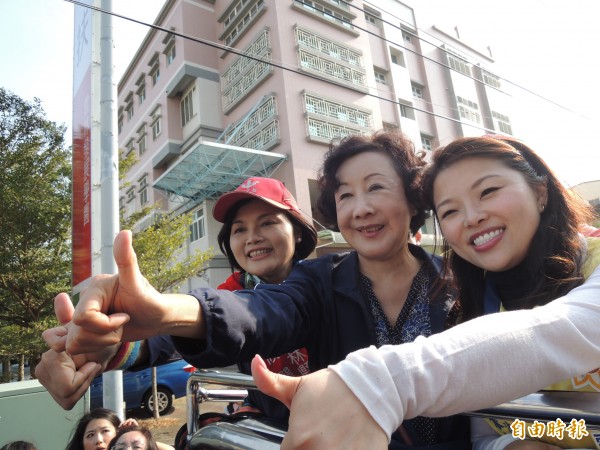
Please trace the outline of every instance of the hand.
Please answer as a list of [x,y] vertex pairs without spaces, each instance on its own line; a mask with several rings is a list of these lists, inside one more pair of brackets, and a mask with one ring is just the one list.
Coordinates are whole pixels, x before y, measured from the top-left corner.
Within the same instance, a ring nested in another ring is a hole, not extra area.
[[[116,236],[114,244],[114,256],[118,269],[118,275],[101,275],[94,277],[88,287],[83,290],[72,317],[72,322],[65,325],[68,331],[64,347],[69,354],[96,353],[121,342],[141,340],[160,333],[160,327],[164,320],[168,320],[169,314],[174,308],[168,304],[167,300],[150,285],[140,272],[129,231],[122,231]],[[55,300],[57,310],[70,301],[66,293],[60,293]],[[54,344],[60,346],[60,339]],[[45,336],[47,342],[52,338]]]
[[35,373],[36,377],[44,387],[45,386],[53,398],[63,409],[70,410],[85,393],[92,382],[95,376],[101,372],[101,365],[92,361],[84,363],[78,368],[75,362],[66,352],[57,352],[53,350],[49,350],[42,355],[40,363],[36,366]]
[[363,405],[354,395],[342,380],[332,371],[328,369],[321,370],[302,377],[290,377],[270,372],[261,357],[257,355],[252,362],[252,374],[258,387],[262,392],[283,402],[290,410],[289,429],[281,445],[282,450],[299,448],[304,449],[366,449],[388,449],[388,440],[384,431],[375,421]]
[[129,419],[125,419],[119,426],[119,428],[135,426],[138,426],[138,422],[135,419],[131,418],[127,418]]
[[63,326],[56,327],[43,332],[43,337],[51,349],[43,354],[41,360],[36,367],[35,374],[40,383],[45,387],[57,403],[65,409],[70,410],[85,393],[95,377],[101,372],[117,351],[120,345],[109,347],[101,352],[71,356],[64,351],[66,340],[67,329],[65,325],[71,321],[74,309],[70,300],[66,296],[67,302],[56,302],[55,307],[56,317]]

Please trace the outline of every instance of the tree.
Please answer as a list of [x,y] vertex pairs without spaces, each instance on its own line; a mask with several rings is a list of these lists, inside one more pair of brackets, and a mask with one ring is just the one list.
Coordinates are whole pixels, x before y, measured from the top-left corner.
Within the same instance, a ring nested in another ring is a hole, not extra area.
[[[0,326],[7,327],[3,329],[3,340],[18,342],[18,335],[34,328],[34,324],[53,317],[53,298],[57,292],[68,290],[70,283],[70,252],[71,165],[70,150],[65,148],[64,136],[65,128],[47,119],[39,99],[29,102],[0,87],[0,206],[0,228],[3,244],[0,248]],[[15,346],[15,351],[22,352],[24,347]],[[38,333],[38,343],[43,343]]]

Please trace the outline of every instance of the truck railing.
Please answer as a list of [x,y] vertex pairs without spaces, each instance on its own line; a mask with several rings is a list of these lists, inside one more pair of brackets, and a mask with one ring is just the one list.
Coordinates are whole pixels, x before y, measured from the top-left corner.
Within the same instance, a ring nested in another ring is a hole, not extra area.
[[[585,421],[588,430],[600,431],[600,393],[585,392],[541,391],[492,407],[465,413],[470,416],[504,419],[550,421],[560,419],[567,424],[573,419]],[[198,370],[190,376],[188,383],[188,435],[191,440],[198,431],[197,425],[202,403],[209,401],[226,402],[234,402],[244,400],[249,389],[257,389],[251,376],[238,373],[209,370]],[[231,448],[251,449],[256,448],[279,448],[279,444],[285,435],[285,431],[253,419],[247,419],[244,423],[234,424],[212,424],[202,429],[203,436],[200,440],[204,449],[207,442],[216,442],[231,439],[232,444]],[[206,388],[206,385],[219,386],[228,386],[224,389]],[[248,428],[252,436],[247,440]],[[230,448],[225,445],[213,448]]]

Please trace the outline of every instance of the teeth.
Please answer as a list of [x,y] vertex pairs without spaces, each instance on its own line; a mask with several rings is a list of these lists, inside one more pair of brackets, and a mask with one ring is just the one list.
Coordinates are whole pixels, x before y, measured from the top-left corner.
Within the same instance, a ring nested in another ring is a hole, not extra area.
[[370,227],[365,227],[360,230],[363,232],[371,232],[376,231],[382,228],[380,227],[382,226],[372,226]]
[[266,255],[266,254],[271,253],[271,250],[262,249],[260,250],[253,251],[249,253],[249,257],[253,258],[254,257]]
[[503,230],[499,229],[490,233],[486,233],[483,235],[476,238],[473,242],[476,246],[482,245],[494,238],[503,233]]

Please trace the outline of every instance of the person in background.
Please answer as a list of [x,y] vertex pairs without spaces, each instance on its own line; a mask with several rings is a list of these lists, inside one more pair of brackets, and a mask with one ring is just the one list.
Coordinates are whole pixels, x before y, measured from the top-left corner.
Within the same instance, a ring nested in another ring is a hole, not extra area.
[[[104,408],[96,408],[80,418],[66,447],[65,450],[91,450],[108,449],[110,441],[114,438],[120,427],[138,426],[136,419],[127,419],[122,421],[114,411]],[[158,450],[168,450],[174,448],[166,444],[158,443]]]
[[121,421],[117,414],[111,410],[103,408],[96,408],[83,416],[79,419],[65,450],[94,450],[102,448],[108,448],[108,444],[115,435]]
[[[579,231],[594,218],[591,207],[577,196],[570,194],[542,159],[525,144],[501,135],[458,139],[434,152],[424,180],[424,190],[444,239],[445,271],[453,274],[458,293],[463,321],[490,313],[538,307],[564,295],[583,282],[600,265],[600,239],[593,237],[583,238]],[[526,441],[514,436],[508,423],[479,418],[472,418],[472,437],[475,450],[530,449],[584,448],[595,447],[594,439],[571,439],[567,434],[561,438],[546,434],[533,440],[528,433]],[[600,392],[600,371],[596,370],[565,381],[553,387],[562,390]],[[491,390],[495,380],[489,380]]]
[[[119,275],[96,277],[83,293],[70,322],[59,328],[43,333],[53,351],[78,355],[98,354],[117,344],[147,338],[156,333],[170,334],[180,354],[195,367],[218,367],[237,361],[250,361],[257,352],[269,357],[302,347],[308,348],[310,370],[316,370],[341,360],[351,351],[368,346],[413,341],[417,336],[434,334],[446,328],[454,319],[452,313],[453,300],[439,276],[440,260],[419,247],[409,243],[409,236],[422,226],[426,214],[420,193],[419,182],[425,162],[403,135],[391,133],[376,133],[371,136],[352,136],[331,147],[318,180],[322,193],[318,206],[329,225],[339,230],[354,250],[345,254],[333,254],[298,263],[283,284],[258,284],[255,289],[232,292],[201,288],[188,295],[160,294],[148,285],[139,271],[131,245],[131,234],[123,231],[117,235],[114,248]],[[393,437],[391,448],[421,446],[435,448],[469,448],[468,423],[462,416],[440,419],[417,419],[404,425]],[[64,317],[72,306],[66,293],[56,298],[57,317]],[[87,378],[87,369],[98,370],[96,365],[78,366],[80,375]]]
[[[131,425],[129,426],[121,427],[111,441],[109,447],[110,450],[158,450],[162,449],[158,445],[151,431],[146,427],[135,425]],[[174,448],[169,446],[168,448],[172,449]]]
[[19,440],[20,441],[16,441],[10,442],[4,445],[0,448],[0,450],[37,450],[37,448],[31,442]]

